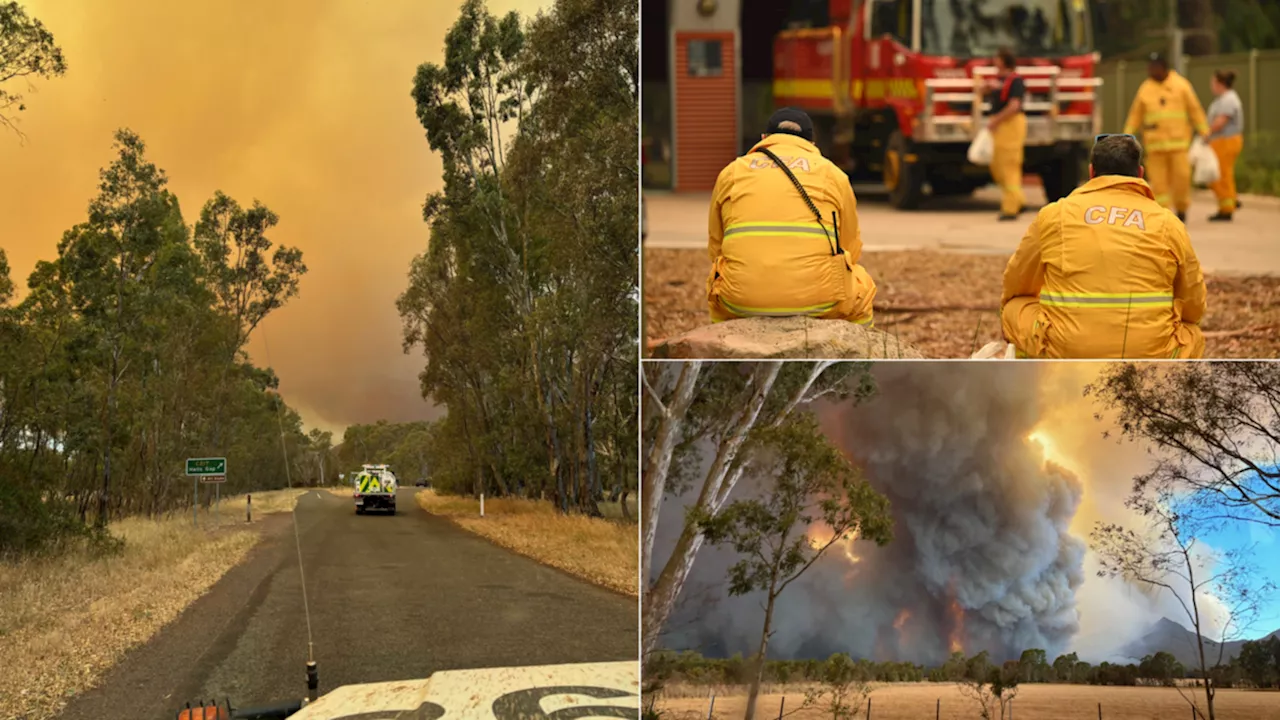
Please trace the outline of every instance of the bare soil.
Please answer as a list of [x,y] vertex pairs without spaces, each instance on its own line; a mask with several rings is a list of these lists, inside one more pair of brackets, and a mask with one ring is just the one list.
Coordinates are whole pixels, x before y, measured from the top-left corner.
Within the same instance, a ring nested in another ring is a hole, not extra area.
[[[998,308],[1006,256],[915,250],[865,253],[861,261],[877,282],[876,326],[919,349],[928,358],[966,358],[986,343],[1001,339]],[[1207,277],[1209,302],[1204,323],[1208,358],[1280,358],[1280,276],[1211,275]],[[705,297],[707,262],[704,250],[646,249],[644,255],[645,330],[649,346],[709,322]]]

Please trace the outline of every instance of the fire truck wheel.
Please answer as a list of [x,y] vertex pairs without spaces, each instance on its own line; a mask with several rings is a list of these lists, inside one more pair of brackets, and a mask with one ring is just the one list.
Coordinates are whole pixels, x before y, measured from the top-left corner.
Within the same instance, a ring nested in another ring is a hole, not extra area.
[[909,142],[899,130],[895,130],[889,139],[885,154],[883,169],[883,180],[888,192],[891,205],[898,209],[908,210],[918,208],[923,197],[924,168],[917,163],[905,159],[913,152]]

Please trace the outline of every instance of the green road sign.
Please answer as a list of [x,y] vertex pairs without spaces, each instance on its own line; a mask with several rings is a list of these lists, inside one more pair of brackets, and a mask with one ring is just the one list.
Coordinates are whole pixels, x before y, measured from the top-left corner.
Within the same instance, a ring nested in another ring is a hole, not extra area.
[[186,462],[186,474],[189,476],[226,476],[226,458],[189,458]]

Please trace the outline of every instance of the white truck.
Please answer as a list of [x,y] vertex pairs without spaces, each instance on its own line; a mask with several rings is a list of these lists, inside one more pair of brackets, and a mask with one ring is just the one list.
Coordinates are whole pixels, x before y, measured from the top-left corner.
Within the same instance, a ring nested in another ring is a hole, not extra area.
[[388,510],[393,516],[396,511],[396,495],[399,481],[387,465],[362,465],[362,470],[354,475],[353,491],[356,513],[363,514],[368,510]]

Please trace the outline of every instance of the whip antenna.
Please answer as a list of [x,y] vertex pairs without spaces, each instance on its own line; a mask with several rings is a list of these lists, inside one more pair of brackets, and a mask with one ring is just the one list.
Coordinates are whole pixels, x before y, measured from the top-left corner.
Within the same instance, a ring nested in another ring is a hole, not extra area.
[[[307,633],[308,658],[307,663],[307,681],[309,693],[309,700],[315,701],[318,679],[313,650],[314,646],[307,591],[295,501],[295,507],[292,513],[295,533],[295,545],[297,551]],[[279,399],[277,407],[277,416],[283,457],[288,485],[292,488],[291,473],[282,417],[284,403],[282,394],[276,392]],[[260,334],[263,340],[265,354],[268,367],[272,366],[265,328],[260,328]]]

